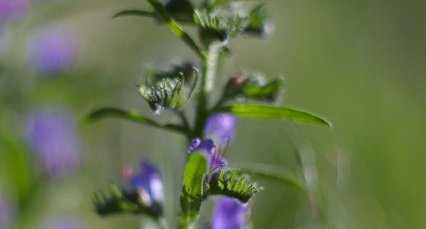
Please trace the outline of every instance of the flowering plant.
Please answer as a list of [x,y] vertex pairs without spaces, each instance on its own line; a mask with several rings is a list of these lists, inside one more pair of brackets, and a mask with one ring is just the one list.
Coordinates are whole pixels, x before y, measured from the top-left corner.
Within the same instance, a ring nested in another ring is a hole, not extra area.
[[[236,74],[229,79],[220,92],[220,97],[213,101],[212,94],[222,87],[215,86],[219,73],[220,62],[231,54],[230,40],[239,36],[249,36],[264,37],[270,34],[271,27],[264,2],[235,0],[170,0],[165,3],[155,0],[146,0],[151,10],[132,9],[119,12],[113,17],[134,16],[150,17],[164,25],[196,54],[200,60],[199,65],[190,63],[174,66],[168,71],[148,71],[146,83],[139,86],[139,92],[155,113],[160,115],[165,110],[171,111],[181,120],[177,123],[161,123],[142,114],[111,107],[98,109],[89,115],[89,120],[93,121],[112,116],[121,118],[181,134],[185,137],[189,145],[187,150],[182,150],[186,159],[186,163],[183,173],[183,183],[180,198],[181,208],[177,228],[194,228],[204,200],[216,195],[222,196],[216,202],[213,217],[208,227],[215,229],[232,229],[243,228],[248,222],[250,209],[254,203],[253,198],[262,188],[252,179],[251,175],[259,175],[272,177],[302,190],[305,190],[305,182],[296,176],[281,173],[279,169],[265,165],[233,168],[229,167],[224,155],[233,139],[238,119],[267,119],[286,120],[332,126],[329,122],[319,116],[306,112],[277,105],[283,81],[279,78],[268,80],[261,73],[245,72]],[[134,174],[131,169],[125,168],[123,172],[129,187],[114,186],[107,192],[97,193],[95,200],[96,211],[102,216],[120,213],[145,214],[151,217],[167,229],[169,224],[163,215],[163,185],[161,175],[155,166],[146,161],[142,161],[140,174]],[[187,31],[183,29],[182,24],[194,27],[198,34],[198,39],[194,39]]]

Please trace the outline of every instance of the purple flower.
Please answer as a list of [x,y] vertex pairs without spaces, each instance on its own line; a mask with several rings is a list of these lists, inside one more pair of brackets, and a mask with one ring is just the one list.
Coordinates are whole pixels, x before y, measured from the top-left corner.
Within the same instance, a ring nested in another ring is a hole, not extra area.
[[42,29],[31,37],[28,43],[28,55],[29,63],[39,72],[45,74],[56,74],[65,71],[70,68],[76,59],[78,50],[77,44],[74,35],[60,27],[56,26],[57,27],[50,27]]
[[215,204],[215,208],[211,222],[211,229],[241,229],[246,225],[249,212],[249,210],[247,206],[241,203],[234,199],[230,198],[222,198],[217,200]]
[[39,228],[42,229],[86,229],[87,227],[81,222],[75,218],[69,217],[53,217],[46,220],[45,221]]
[[141,200],[148,206],[152,206],[154,204],[161,204],[164,198],[163,195],[163,187],[162,178],[160,173],[158,169],[152,164],[144,159],[140,163],[140,172],[134,175],[130,167],[123,167],[123,173],[125,177],[129,182],[132,187],[133,188],[137,189],[140,195]]
[[188,153],[192,153],[198,151],[204,153],[207,157],[209,165],[209,169],[212,170],[216,170],[221,168],[228,163],[227,162],[223,157],[223,153],[219,152],[211,139],[202,140],[198,138],[197,138],[193,140],[188,148]]
[[31,113],[27,121],[27,138],[30,150],[34,152],[39,158],[47,175],[54,176],[66,174],[72,171],[79,165],[80,159],[79,160],[80,153],[75,124],[72,118],[66,112],[59,110],[39,110]]
[[15,218],[15,209],[11,202],[3,195],[1,191],[0,192],[0,228],[5,229],[10,228],[11,225]]
[[221,147],[228,144],[234,138],[235,130],[237,125],[238,119],[237,117],[230,113],[217,113],[208,117],[207,121],[204,128],[204,134],[206,138],[212,139],[217,146]]
[[30,5],[30,1],[28,0],[0,0],[0,22],[5,21],[9,21],[17,18],[21,16],[26,13]]

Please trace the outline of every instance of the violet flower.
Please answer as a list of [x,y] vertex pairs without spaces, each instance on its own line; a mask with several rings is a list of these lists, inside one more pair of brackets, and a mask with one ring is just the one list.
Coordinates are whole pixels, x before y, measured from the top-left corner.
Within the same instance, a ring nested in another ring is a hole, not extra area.
[[6,199],[6,198],[2,193],[0,190],[0,228],[5,229],[10,228],[15,218],[15,207],[10,200]]
[[57,27],[51,27],[45,28],[39,31],[30,38],[28,42],[28,59],[31,66],[40,73],[52,75],[53,74],[57,74],[68,70],[75,61],[77,57],[78,47],[75,38],[72,33],[60,27],[56,26]]
[[249,213],[248,207],[240,202],[232,198],[225,197],[220,199],[216,201],[213,216],[211,222],[211,229],[241,229],[246,225]]
[[28,10],[30,6],[30,1],[28,0],[0,0],[0,22],[5,22],[11,21],[25,14]]
[[209,169],[212,170],[216,171],[216,170],[221,168],[227,164],[227,162],[223,157],[222,151],[218,151],[216,147],[211,139],[207,139],[203,140],[197,138],[193,140],[188,148],[188,153],[193,153],[198,151],[204,153],[208,159]]
[[137,189],[139,196],[141,200],[146,206],[155,207],[161,207],[164,199],[164,195],[162,179],[161,175],[158,169],[152,164],[144,159],[140,163],[140,173],[134,174],[130,167],[124,167],[123,172],[124,176],[128,181],[130,183],[131,187]]
[[217,113],[208,117],[207,121],[204,128],[204,134],[207,139],[212,139],[215,144],[220,147],[228,145],[230,141],[234,138],[236,126],[237,126],[238,118],[234,115],[230,113]]
[[27,121],[27,139],[30,149],[40,159],[44,171],[47,175],[52,177],[69,173],[75,169],[79,164],[80,160],[80,153],[75,124],[72,118],[66,112],[57,110],[56,111],[48,110],[39,110],[31,113]]
[[41,229],[87,229],[86,225],[84,224],[80,221],[75,218],[69,217],[54,217],[56,218],[51,217],[53,218],[46,219],[44,223],[38,228]]

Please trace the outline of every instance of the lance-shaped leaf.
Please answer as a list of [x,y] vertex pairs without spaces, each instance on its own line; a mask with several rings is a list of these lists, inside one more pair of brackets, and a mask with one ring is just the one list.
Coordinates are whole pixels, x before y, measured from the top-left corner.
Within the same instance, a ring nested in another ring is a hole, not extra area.
[[259,73],[247,72],[249,73],[245,73],[239,74],[231,78],[226,85],[223,95],[223,100],[240,99],[248,99],[269,102],[275,102],[279,98],[283,84],[283,80],[279,77],[271,80],[267,80],[265,76]]
[[258,104],[235,104],[219,108],[217,111],[222,111],[229,112],[233,113],[239,117],[243,118],[256,119],[270,119],[287,120],[306,123],[314,124],[318,124],[325,125],[331,128],[332,126],[331,122],[317,115],[307,112],[285,107],[280,107],[268,105]]
[[150,106],[152,110],[156,113],[161,113],[165,108],[174,109],[178,110],[182,108],[184,101],[184,82],[183,77],[177,77],[173,78],[163,78],[157,81],[152,84],[148,84],[139,86],[139,90],[140,94],[144,97]]
[[194,218],[198,215],[203,197],[203,184],[206,174],[208,170],[208,163],[206,157],[201,153],[196,152],[190,154],[189,158],[184,170],[183,186],[180,199],[181,207],[186,218]]
[[150,126],[166,130],[180,133],[184,133],[185,129],[181,126],[173,124],[161,124],[137,112],[133,111],[128,111],[117,108],[107,107],[101,108],[96,110],[89,114],[87,118],[88,121],[91,122],[97,121],[105,118],[112,117],[120,118],[131,121],[144,124]]
[[208,183],[208,191],[205,195],[223,195],[229,197],[235,198],[244,203],[246,203],[258,192],[262,189],[256,183],[252,181],[248,175],[237,169],[223,169],[213,174]]
[[150,216],[154,218],[159,218],[162,214],[162,207],[158,205],[147,205],[143,200],[142,195],[137,189],[121,190],[117,186],[113,185],[110,189],[108,195],[103,192],[99,192],[95,194],[94,203],[96,211],[99,215],[104,216],[123,213],[132,214],[145,214]]
[[147,17],[151,17],[155,18],[159,16],[154,12],[138,9],[129,9],[127,10],[123,10],[115,14],[114,14],[113,18],[128,16],[138,16]]

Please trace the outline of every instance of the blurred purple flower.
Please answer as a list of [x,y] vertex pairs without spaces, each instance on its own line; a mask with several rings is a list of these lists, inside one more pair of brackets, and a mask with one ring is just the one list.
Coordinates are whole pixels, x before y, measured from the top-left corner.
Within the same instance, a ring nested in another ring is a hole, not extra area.
[[211,139],[207,139],[203,140],[197,138],[193,140],[188,148],[188,153],[192,153],[198,151],[204,153],[207,157],[209,165],[209,169],[212,170],[216,170],[221,168],[227,164],[227,162],[223,157],[223,156],[216,148],[216,147]]
[[139,192],[143,202],[147,204],[148,206],[152,206],[156,204],[162,204],[164,198],[162,178],[160,173],[158,169],[152,164],[145,160],[140,161],[140,172],[136,174],[133,173],[130,167],[124,167],[123,170],[124,177],[128,180],[132,188],[136,188]]
[[59,110],[39,110],[31,113],[27,121],[27,138],[30,149],[39,157],[43,165],[44,171],[50,176],[56,176],[66,174],[74,170],[79,164],[80,160],[79,158],[80,154],[75,124],[72,118],[66,112]]
[[6,199],[6,198],[0,190],[0,228],[2,229],[6,229],[11,227],[11,225],[15,218],[15,207],[10,200]]
[[21,16],[27,12],[30,6],[30,1],[28,0],[0,0],[0,22],[5,21],[10,21]]
[[49,27],[41,30],[31,37],[28,43],[28,55],[29,63],[39,72],[45,74],[56,74],[65,71],[70,68],[77,58],[78,49],[75,37],[69,32],[60,27]]
[[217,200],[215,204],[215,208],[211,222],[211,229],[239,229],[243,228],[246,224],[249,213],[249,210],[247,206],[241,203],[234,199],[230,198],[222,198]]
[[234,137],[236,126],[237,126],[238,118],[234,115],[230,113],[217,113],[208,117],[207,121],[204,128],[204,134],[206,138],[212,139],[217,146],[221,147],[228,144]]
[[69,217],[53,217],[46,220],[45,221],[39,228],[40,229],[86,229],[87,227],[81,222],[75,218]]

